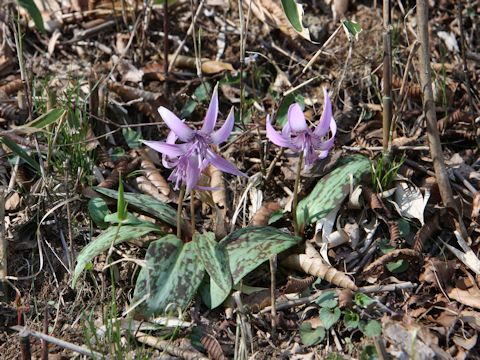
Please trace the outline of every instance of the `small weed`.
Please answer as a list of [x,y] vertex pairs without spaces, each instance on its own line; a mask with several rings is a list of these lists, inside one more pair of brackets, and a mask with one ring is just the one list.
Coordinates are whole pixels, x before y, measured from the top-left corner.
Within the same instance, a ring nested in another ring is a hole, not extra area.
[[371,165],[372,178],[373,186],[376,192],[382,192],[390,187],[392,182],[395,178],[397,174],[399,169],[402,165],[404,161],[404,156],[399,160],[394,159],[391,161],[382,154],[376,162]]

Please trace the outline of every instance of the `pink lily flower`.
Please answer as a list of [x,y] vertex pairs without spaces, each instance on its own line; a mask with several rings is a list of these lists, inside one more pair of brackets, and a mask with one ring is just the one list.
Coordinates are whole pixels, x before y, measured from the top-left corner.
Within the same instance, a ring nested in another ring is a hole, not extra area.
[[[288,120],[284,126],[281,133],[278,133],[273,127],[270,120],[270,116],[267,115],[266,124],[266,130],[268,139],[275,144],[281,147],[288,148],[298,153],[303,152],[305,164],[307,166],[313,164],[315,160],[325,158],[330,150],[333,146],[337,128],[336,123],[333,117],[331,103],[327,89],[324,89],[324,108],[318,125],[312,131],[308,126],[306,122],[305,117],[300,107],[297,103],[290,105],[287,116]],[[324,139],[330,129],[331,135],[328,139]],[[319,156],[315,151],[320,151]]]
[[[220,129],[214,131],[218,114],[218,83],[214,89],[210,103],[201,130],[196,130],[192,129],[181,120],[172,112],[164,107],[160,107],[158,110],[163,120],[171,130],[165,142],[159,141],[143,141],[143,143],[155,150],[163,154],[162,162],[165,167],[174,169],[168,179],[175,184],[174,189],[178,190],[181,183],[186,184],[186,193],[197,187],[197,183],[202,172],[211,164],[220,170],[238,176],[248,176],[240,171],[231,163],[213,151],[212,145],[219,145],[227,140],[234,126],[234,113],[232,108],[225,122]],[[183,143],[177,144],[177,140],[183,141]]]

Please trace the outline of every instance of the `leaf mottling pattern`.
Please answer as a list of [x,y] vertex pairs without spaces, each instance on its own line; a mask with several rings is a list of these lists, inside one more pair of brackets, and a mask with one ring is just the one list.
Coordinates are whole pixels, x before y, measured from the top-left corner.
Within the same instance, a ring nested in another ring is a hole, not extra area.
[[205,270],[203,265],[194,249],[194,243],[190,242],[185,244],[175,236],[168,235],[160,239],[151,243],[149,247],[145,258],[146,266],[141,269],[136,285],[134,294],[133,303],[141,299],[148,294],[145,302],[139,307],[139,311],[148,316],[164,313],[169,304],[173,304],[183,309],[188,305],[195,294],[204,276]]
[[290,235],[272,227],[259,227],[253,226],[240,229],[232,233],[221,241],[218,246],[227,253],[231,273],[234,284],[238,283],[245,275],[273,256],[297,244],[300,240],[300,238]]
[[352,155],[341,160],[340,165],[331,172],[318,181],[315,187],[309,195],[299,202],[297,209],[297,223],[301,226],[313,223],[324,217],[329,213],[348,195],[350,186],[350,174],[353,178],[354,187],[361,179],[364,175],[370,172],[370,160],[364,156],[358,155]]

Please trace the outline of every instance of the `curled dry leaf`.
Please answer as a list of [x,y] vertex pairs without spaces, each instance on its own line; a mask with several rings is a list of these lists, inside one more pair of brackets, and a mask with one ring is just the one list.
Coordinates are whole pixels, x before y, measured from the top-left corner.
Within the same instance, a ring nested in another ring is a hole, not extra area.
[[472,220],[477,221],[479,220],[480,210],[480,192],[477,192],[474,196],[472,204],[472,212],[471,216]]
[[311,257],[305,254],[294,254],[286,258],[282,263],[286,266],[294,269],[303,271],[307,274],[322,278],[332,284],[343,288],[347,288],[353,291],[357,291],[358,287],[354,283],[346,274],[325,263],[323,259],[319,257]]
[[18,192],[14,192],[6,199],[5,204],[5,210],[8,211],[13,211],[17,210],[20,204],[21,200],[21,198]]
[[281,208],[280,204],[277,202],[268,202],[264,204],[255,212],[250,222],[250,225],[255,226],[266,226],[268,225],[268,221],[273,213],[277,211]]
[[224,354],[223,350],[215,337],[209,334],[206,334],[201,337],[200,341],[208,353],[210,358],[214,360],[227,360],[227,358]]
[[460,303],[480,310],[480,291],[476,287],[472,287],[467,290],[456,288],[452,288],[447,294],[451,300],[455,300]]
[[315,282],[315,278],[316,277],[312,276],[302,279],[300,279],[289,276],[288,279],[287,284],[284,285],[280,290],[282,294],[289,294],[302,292],[308,288],[309,286]]
[[421,252],[423,248],[425,241],[430,238],[436,233],[442,229],[441,219],[445,219],[449,218],[446,210],[441,210],[428,217],[426,222],[418,231],[415,236],[414,241],[413,249],[419,252]]
[[447,261],[436,258],[431,258],[433,259],[428,259],[424,266],[424,271],[420,275],[419,279],[421,283],[434,284],[437,288],[444,289],[448,287],[451,283],[455,271],[456,265],[456,260],[449,260]]
[[[229,63],[218,61],[206,59],[201,59],[201,69],[203,73],[210,74],[216,74],[224,71],[228,71],[233,72],[234,70],[233,66]],[[175,60],[174,66],[181,68],[185,68],[195,70],[196,68],[196,57],[190,57],[182,55],[178,55]],[[169,61],[173,61],[173,56],[169,56]]]
[[119,180],[119,176],[121,172],[123,178],[128,174],[137,168],[140,162],[140,158],[131,159],[129,158],[124,158],[118,162],[113,170],[109,176],[97,186],[102,187],[109,189],[113,189],[117,188]]
[[168,183],[160,173],[152,161],[148,157],[145,151],[141,150],[139,152],[142,159],[140,165],[141,169],[145,171],[145,176],[155,187],[163,196],[168,198],[171,192],[171,190]]
[[169,198],[159,192],[159,190],[155,187],[153,183],[144,176],[138,176],[134,181],[140,191],[153,197],[163,202],[168,202]]
[[226,215],[228,208],[224,179],[223,178],[223,173],[215,167],[210,164],[207,170],[210,177],[210,187],[216,189],[211,191],[213,200],[218,207],[221,211],[224,217]]
[[349,289],[345,289],[341,290],[338,296],[338,299],[339,307],[343,309],[345,308],[349,308],[352,306],[353,300],[353,292]]

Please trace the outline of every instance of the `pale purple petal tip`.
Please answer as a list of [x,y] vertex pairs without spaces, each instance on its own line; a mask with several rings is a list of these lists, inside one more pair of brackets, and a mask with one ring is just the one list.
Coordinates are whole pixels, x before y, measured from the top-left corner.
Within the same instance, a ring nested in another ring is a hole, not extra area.
[[142,141],[143,143],[156,151],[161,153],[170,157],[177,157],[183,155],[185,151],[184,150],[183,148],[177,145],[173,144],[168,144],[164,142],[158,141]]
[[307,130],[308,128],[303,111],[298,103],[293,103],[295,104],[290,105],[288,112],[288,121],[290,128],[292,132],[302,132]]
[[164,107],[159,107],[158,111],[161,116],[163,120],[172,131],[177,135],[179,139],[186,142],[190,140],[194,133],[192,129],[191,129],[181,120],[172,112]]
[[209,150],[208,149],[207,154],[211,164],[218,169],[223,172],[229,173],[237,176],[241,176],[248,177],[248,175],[238,170],[235,165],[228,161],[222,157]]
[[277,146],[290,148],[292,145],[289,139],[286,138],[281,134],[276,131],[271,124],[269,115],[267,115],[266,122],[266,130],[267,138],[272,142],[277,145]]
[[225,122],[220,129],[212,133],[211,138],[213,143],[218,145],[219,144],[225,142],[228,138],[233,128],[234,124],[234,111],[233,106]]
[[337,126],[335,121],[332,117],[330,124],[330,128],[331,134],[330,138],[324,141],[319,140],[315,139],[313,146],[318,150],[323,150],[321,151],[329,150],[333,147],[336,133],[337,129]]
[[202,132],[206,134],[210,134],[214,130],[217,119],[219,109],[218,100],[218,82],[213,91],[211,100],[204,120],[202,128]]
[[322,114],[319,122],[314,131],[315,136],[323,137],[328,131],[330,127],[330,122],[333,121],[332,108],[330,99],[328,94],[328,90],[325,88],[323,89],[324,93],[324,106]]

